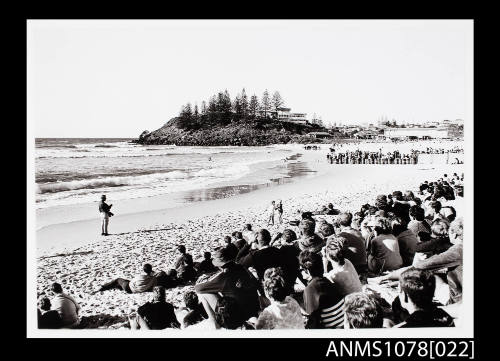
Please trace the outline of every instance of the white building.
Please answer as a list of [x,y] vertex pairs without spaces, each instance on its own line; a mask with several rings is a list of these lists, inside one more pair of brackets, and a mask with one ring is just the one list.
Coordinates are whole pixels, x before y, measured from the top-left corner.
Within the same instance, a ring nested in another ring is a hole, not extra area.
[[400,138],[427,139],[440,139],[449,138],[448,129],[444,128],[416,128],[386,128],[384,131],[384,136],[391,139]]
[[306,117],[307,113],[292,113],[290,108],[286,108],[282,107],[277,109],[277,111],[272,110],[265,112],[263,110],[259,110],[258,114],[263,117],[265,113],[266,114],[275,117],[280,121],[284,121],[303,124],[309,123]]

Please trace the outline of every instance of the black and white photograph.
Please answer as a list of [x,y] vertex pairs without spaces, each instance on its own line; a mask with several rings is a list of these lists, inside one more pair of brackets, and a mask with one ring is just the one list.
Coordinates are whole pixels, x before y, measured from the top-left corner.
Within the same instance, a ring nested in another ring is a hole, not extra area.
[[370,338],[472,338],[474,325],[473,127],[474,123],[474,20],[375,20],[220,20],[27,19],[27,338]]

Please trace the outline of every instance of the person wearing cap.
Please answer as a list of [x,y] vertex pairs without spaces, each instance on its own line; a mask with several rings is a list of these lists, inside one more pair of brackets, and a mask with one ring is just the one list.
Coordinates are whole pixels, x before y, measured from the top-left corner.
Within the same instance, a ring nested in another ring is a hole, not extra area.
[[113,215],[110,211],[112,204],[108,205],[105,201],[106,201],[106,195],[101,195],[101,200],[99,204],[99,210],[101,217],[101,228],[102,232],[101,235],[107,236],[108,234],[109,236],[108,231],[109,218],[112,214]]
[[233,298],[243,311],[245,320],[251,317],[256,316],[260,307],[258,296],[258,292],[259,282],[249,273],[245,267],[235,262],[236,257],[236,253],[232,247],[221,247],[215,250],[213,262],[216,267],[220,267],[222,271],[216,274],[206,282],[195,285],[195,291],[198,295],[210,319],[217,325],[215,317],[215,311],[217,303],[220,297],[227,298]]
[[368,254],[368,268],[370,272],[377,274],[387,270],[394,270],[402,267],[403,263],[399,248],[399,244],[397,239],[392,233],[391,235],[392,229],[390,222],[387,218],[380,218],[371,219],[368,223],[367,226],[373,229],[375,236],[369,243],[367,248]]

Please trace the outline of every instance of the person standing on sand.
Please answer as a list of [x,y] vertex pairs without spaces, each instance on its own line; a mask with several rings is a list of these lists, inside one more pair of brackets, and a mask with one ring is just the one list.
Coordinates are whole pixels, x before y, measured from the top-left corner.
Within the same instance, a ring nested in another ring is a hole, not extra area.
[[276,210],[278,211],[278,218],[279,224],[282,224],[283,208],[282,201],[280,200],[278,200],[278,202],[276,206]]
[[107,236],[108,234],[109,236],[108,231],[109,217],[113,215],[110,211],[112,204],[108,205],[105,201],[106,201],[106,195],[101,195],[101,200],[99,204],[99,211],[101,215],[101,221],[102,219],[101,228],[102,232],[101,235]]
[[275,205],[275,201],[272,201],[270,206],[269,206],[267,210],[268,210],[268,217],[269,215],[268,221],[268,225],[274,225],[274,217]]

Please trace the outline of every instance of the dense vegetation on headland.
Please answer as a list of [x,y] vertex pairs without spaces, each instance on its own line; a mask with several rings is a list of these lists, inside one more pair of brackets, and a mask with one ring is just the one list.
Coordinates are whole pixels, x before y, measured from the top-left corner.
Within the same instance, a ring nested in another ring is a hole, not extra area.
[[178,116],[171,119],[162,127],[152,132],[144,131],[136,142],[143,144],[173,144],[181,146],[202,146],[235,145],[253,146],[295,142],[314,142],[314,138],[307,136],[308,133],[318,131],[327,131],[320,122],[301,124],[277,120],[277,109],[284,106],[284,102],[279,93],[275,92],[271,97],[266,89],[260,100],[255,94],[248,98],[244,89],[232,100],[227,90],[211,97],[207,102],[203,101],[200,108],[196,103],[194,107],[189,103],[183,106]]

